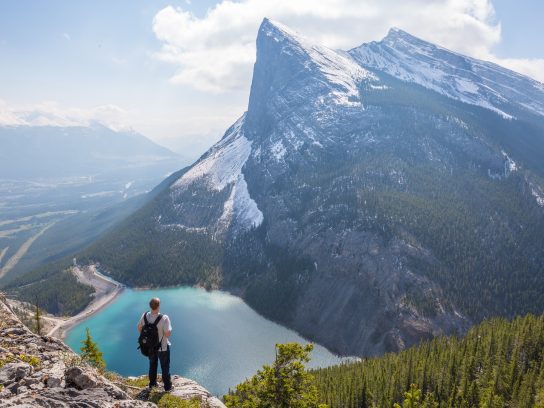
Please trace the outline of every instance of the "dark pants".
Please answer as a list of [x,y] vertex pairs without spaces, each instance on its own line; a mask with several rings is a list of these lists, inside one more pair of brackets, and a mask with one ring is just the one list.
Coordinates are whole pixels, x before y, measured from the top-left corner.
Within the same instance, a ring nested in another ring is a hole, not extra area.
[[157,386],[157,375],[158,361],[160,361],[161,370],[162,374],[162,378],[165,390],[169,390],[172,386],[171,382],[170,369],[170,346],[168,346],[166,351],[160,351],[149,357],[150,366],[149,367],[149,382],[150,386]]

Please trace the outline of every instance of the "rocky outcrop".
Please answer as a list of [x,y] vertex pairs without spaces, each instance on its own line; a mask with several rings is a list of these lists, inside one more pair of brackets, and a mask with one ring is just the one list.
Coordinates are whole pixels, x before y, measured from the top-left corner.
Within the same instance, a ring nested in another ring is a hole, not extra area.
[[178,376],[173,376],[172,380],[174,389],[171,394],[185,400],[198,399],[203,406],[211,408],[224,408],[225,406],[219,399],[212,395],[203,387],[194,381],[189,379]]
[[[157,407],[154,403],[140,399],[133,395],[135,388],[122,383],[111,381],[95,369],[81,362],[81,358],[60,340],[47,336],[38,336],[25,327],[4,301],[0,297],[0,407],[93,407],[102,408]],[[181,399],[201,401],[202,406],[214,408],[224,408],[222,402],[213,396],[205,389],[193,381],[175,375],[173,383],[176,390],[171,394]]]

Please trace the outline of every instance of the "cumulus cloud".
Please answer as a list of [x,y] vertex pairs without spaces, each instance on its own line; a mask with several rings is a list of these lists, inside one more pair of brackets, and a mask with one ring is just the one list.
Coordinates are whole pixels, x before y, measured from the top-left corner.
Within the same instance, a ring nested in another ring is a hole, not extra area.
[[491,60],[544,81],[543,60],[498,59],[491,51],[501,38],[501,26],[495,20],[493,7],[490,0],[356,0],[277,0],[273,2],[261,0],[222,0],[201,18],[182,8],[169,6],[159,11],[154,17],[153,28],[155,35],[163,44],[156,57],[177,66],[177,70],[171,79],[172,83],[188,85],[204,91],[218,92],[236,89],[247,89],[250,83],[252,66],[255,58],[255,38],[258,27],[264,17],[269,17],[282,22],[309,37],[332,48],[348,49],[366,42],[380,39],[394,26],[458,52],[478,58]]
[[84,108],[64,107],[55,102],[44,102],[33,105],[16,105],[0,100],[0,126],[17,126],[21,125],[32,126],[57,126],[61,127],[74,126],[88,126],[94,123],[99,123],[114,130],[128,130],[127,119],[128,112],[115,105],[104,105],[88,108]]

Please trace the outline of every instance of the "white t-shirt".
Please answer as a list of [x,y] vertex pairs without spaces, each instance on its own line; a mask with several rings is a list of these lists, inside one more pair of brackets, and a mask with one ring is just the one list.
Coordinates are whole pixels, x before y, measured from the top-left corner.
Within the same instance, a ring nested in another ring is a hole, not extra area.
[[[168,341],[168,337],[164,336],[164,331],[172,331],[171,323],[169,318],[166,314],[162,314],[162,317],[157,326],[159,338],[160,341],[162,339],[160,351],[167,351],[167,346],[172,344]],[[146,312],[146,316],[148,323],[154,323],[158,315],[159,314],[153,314],[150,312]],[[143,314],[139,321],[138,326],[142,327],[145,323],[143,316]]]

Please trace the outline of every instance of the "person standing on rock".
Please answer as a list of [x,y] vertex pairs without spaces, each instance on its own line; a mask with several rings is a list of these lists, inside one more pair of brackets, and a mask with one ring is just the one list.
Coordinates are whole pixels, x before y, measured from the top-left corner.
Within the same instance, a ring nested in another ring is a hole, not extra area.
[[145,353],[149,359],[149,388],[157,387],[157,374],[158,362],[160,361],[163,382],[165,391],[170,391],[172,387],[170,371],[170,346],[171,344],[169,340],[172,330],[170,319],[166,314],[160,314],[160,298],[152,298],[149,303],[151,311],[145,312],[140,319],[137,326],[141,339],[143,333],[152,332],[155,330],[152,326],[156,327],[158,334],[157,345],[152,348],[155,349]]

